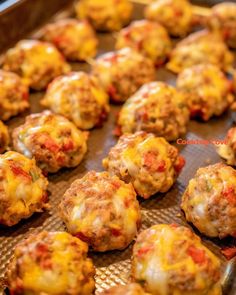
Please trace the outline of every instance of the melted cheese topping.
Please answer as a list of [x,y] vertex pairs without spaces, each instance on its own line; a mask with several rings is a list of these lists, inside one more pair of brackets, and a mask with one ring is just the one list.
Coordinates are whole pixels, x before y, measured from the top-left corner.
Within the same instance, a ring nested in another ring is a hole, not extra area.
[[96,29],[100,30],[117,31],[121,29],[125,24],[129,22],[133,9],[133,5],[127,0],[106,0],[106,3],[102,0],[80,0],[76,5],[76,10],[77,14],[80,19],[88,19]]
[[193,18],[192,8],[189,2],[184,0],[157,0],[151,2],[147,7],[145,11],[145,17],[150,20],[159,22],[161,24],[165,27],[171,35],[176,36],[184,36],[191,28],[192,16]]
[[[74,182],[71,187],[66,193],[60,207],[62,219],[65,221],[68,229],[74,235],[82,233],[90,243],[93,248],[97,251],[105,251],[115,249],[120,249],[126,247],[133,239],[137,232],[137,226],[140,222],[140,211],[135,192],[131,184],[126,184],[120,180],[115,176],[111,177],[108,173],[104,172],[99,173],[89,172],[82,178]],[[122,237],[122,242],[119,241]]]
[[[37,294],[41,293],[50,294],[64,294],[70,291],[69,293],[87,295],[91,294],[94,289],[94,281],[93,276],[95,272],[91,260],[86,257],[88,249],[87,245],[78,239],[71,236],[67,233],[63,232],[55,232],[51,233],[43,232],[38,235],[30,238],[18,246],[15,251],[15,257],[12,264],[13,270],[12,275],[11,288],[14,292],[14,279],[15,279],[22,284],[23,293]],[[14,278],[14,268],[17,262],[18,268],[16,278]]]
[[130,47],[144,54],[155,62],[155,64],[159,65],[163,63],[170,52],[171,48],[171,42],[167,32],[164,27],[163,27],[157,23],[144,20],[136,21],[131,23],[131,25],[125,28],[118,33],[116,44],[116,49],[120,49],[126,47]]
[[[182,295],[191,295],[189,294],[199,295],[204,294],[209,295],[216,286],[218,292],[213,294],[221,294],[219,281],[220,273],[220,263],[217,257],[201,244],[200,239],[188,229],[184,227],[177,227],[169,225],[160,224],[160,225],[153,226],[140,234],[134,247],[133,254],[132,270],[135,281],[143,283],[147,291],[157,295],[165,295],[169,294]],[[187,279],[185,287],[183,284],[185,275]]]
[[51,108],[56,113],[63,115],[74,122],[79,128],[86,129],[92,128],[98,124],[102,115],[103,115],[109,112],[109,99],[107,95],[100,86],[96,78],[85,73],[81,72],[75,72],[68,75],[57,78],[50,86],[42,102],[43,105]]
[[193,33],[183,40],[177,44],[176,48],[172,52],[170,60],[167,65],[167,68],[175,73],[178,73],[184,69],[198,64],[212,64],[217,66],[222,69],[227,71],[232,65],[234,60],[234,57],[218,34],[210,33],[206,31],[201,31],[199,32]]

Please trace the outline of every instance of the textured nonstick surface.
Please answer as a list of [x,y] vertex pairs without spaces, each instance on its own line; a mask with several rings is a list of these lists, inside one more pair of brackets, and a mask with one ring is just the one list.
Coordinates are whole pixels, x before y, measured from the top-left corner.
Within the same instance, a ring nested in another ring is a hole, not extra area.
[[[91,131],[88,144],[89,150],[83,162],[76,169],[65,169],[54,175],[49,175],[49,188],[51,209],[41,214],[35,214],[29,219],[21,222],[12,228],[0,227],[0,293],[4,291],[5,286],[4,281],[4,276],[15,245],[30,234],[46,230],[52,231],[57,230],[65,230],[65,227],[58,217],[58,205],[65,191],[75,179],[82,177],[87,171],[94,170],[99,171],[103,170],[102,165],[102,160],[107,154],[110,148],[116,143],[117,139],[112,134],[117,114],[120,108],[119,106],[111,106],[111,112],[107,121],[101,129],[96,129]],[[186,145],[184,146],[175,144],[181,151],[186,160],[186,165],[179,177],[176,183],[168,193],[164,194],[158,194],[150,199],[145,201],[140,199],[143,220],[142,225],[142,230],[158,223],[175,223],[190,226],[186,224],[183,214],[180,209],[180,204],[181,196],[190,178],[194,176],[196,170],[200,167],[215,163],[221,160],[212,145]],[[90,253],[96,267],[96,280],[97,292],[116,284],[129,282],[130,262],[132,248],[131,244],[125,251],[115,251],[102,254],[94,253]],[[187,139],[223,139],[227,131],[233,124],[232,113],[227,113],[221,117],[212,119],[208,123],[190,122],[189,127],[189,131],[186,136]],[[209,239],[203,236],[195,229],[193,229],[196,233],[200,235],[205,245],[215,253],[222,261],[222,274],[224,295],[236,295],[236,281],[232,282],[235,276],[235,265],[234,261],[226,261],[221,254],[220,249],[226,246],[235,245],[236,241],[232,239],[227,239],[220,241],[217,239]],[[38,103],[45,93],[33,93],[30,98],[31,102],[31,109],[26,113],[7,122],[10,130],[23,122],[26,115],[44,110]],[[100,43],[100,53],[113,49],[114,39],[112,35],[106,34],[99,35]],[[173,84],[175,83],[175,76],[164,69],[157,70],[157,79]],[[73,69],[89,71],[89,66],[85,64],[73,64]],[[141,15],[140,6],[137,6],[135,17],[140,19]]]

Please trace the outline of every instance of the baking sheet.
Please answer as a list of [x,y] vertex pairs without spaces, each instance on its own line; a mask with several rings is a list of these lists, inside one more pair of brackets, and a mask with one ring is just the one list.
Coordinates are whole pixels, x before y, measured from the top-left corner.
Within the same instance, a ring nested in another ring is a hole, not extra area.
[[[39,232],[42,230],[66,230],[58,215],[57,207],[65,191],[75,179],[82,177],[87,171],[91,170],[102,171],[102,159],[106,156],[110,148],[116,143],[117,138],[112,135],[117,114],[120,108],[119,106],[111,106],[111,111],[108,120],[101,129],[96,129],[91,131],[88,143],[88,152],[82,163],[76,169],[62,169],[59,173],[55,174],[49,175],[49,188],[51,209],[40,214],[36,213],[30,218],[21,222],[12,228],[0,227],[0,295],[5,287],[4,276],[15,245],[30,234]],[[190,178],[193,177],[198,168],[221,161],[212,145],[188,145],[184,146],[175,144],[186,159],[186,165],[179,177],[176,183],[168,193],[164,194],[158,194],[150,199],[146,200],[139,199],[142,211],[142,230],[158,223],[176,223],[191,226],[186,224],[184,216],[180,209],[180,204],[181,196]],[[132,250],[132,243],[128,248],[123,251],[114,251],[102,254],[96,253],[90,253],[96,268],[96,282],[97,292],[114,285],[127,283],[129,279],[130,267],[130,261]],[[221,139],[225,137],[226,132],[233,124],[232,114],[229,112],[219,118],[214,118],[207,123],[191,121],[189,125],[189,130],[186,136],[187,139]],[[235,260],[227,261],[220,252],[220,248],[225,246],[236,245],[236,239],[228,238],[221,241],[217,239],[209,239],[200,235],[198,231],[194,229],[196,233],[202,237],[204,244],[216,254],[222,261],[222,279],[224,294],[231,295],[236,295],[236,279],[234,283],[235,273]],[[42,91],[37,93],[32,93],[30,97],[31,106],[30,110],[19,116],[8,121],[7,124],[11,130],[17,126],[24,122],[25,116],[31,113],[39,112],[43,110],[39,103],[44,94]],[[106,51],[113,50],[114,38],[113,34],[99,34],[100,54]],[[165,81],[173,85],[175,84],[175,76],[164,69],[157,69],[157,80]],[[75,62],[72,66],[74,70],[82,70],[89,71],[89,65]],[[142,5],[137,4],[136,9],[135,18],[138,19],[142,17]],[[66,16],[68,12],[64,12],[59,18]]]

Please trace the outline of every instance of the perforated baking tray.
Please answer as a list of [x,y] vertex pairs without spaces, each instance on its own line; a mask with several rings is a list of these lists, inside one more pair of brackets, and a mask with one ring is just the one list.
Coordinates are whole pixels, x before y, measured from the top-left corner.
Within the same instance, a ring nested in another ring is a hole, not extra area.
[[[89,150],[83,162],[76,169],[63,169],[58,173],[53,175],[49,175],[49,187],[51,210],[39,214],[35,214],[29,219],[21,222],[12,228],[0,227],[0,294],[4,292],[6,286],[4,276],[15,245],[30,234],[39,232],[43,230],[53,231],[58,230],[66,230],[58,215],[58,205],[65,191],[75,179],[82,177],[87,171],[94,170],[99,171],[103,170],[102,164],[102,160],[107,154],[110,148],[116,143],[117,139],[112,134],[117,114],[120,108],[119,106],[111,106],[111,112],[107,121],[101,129],[96,129],[91,131],[88,144]],[[199,167],[214,163],[221,161],[212,145],[176,145],[186,160],[186,165],[179,177],[176,183],[168,193],[164,194],[158,194],[148,200],[139,200],[142,211],[142,230],[159,223],[176,223],[189,226],[186,222],[180,207],[181,196],[190,178],[193,177],[196,171]],[[133,243],[128,248],[123,251],[114,251],[102,254],[96,253],[90,253],[96,267],[96,282],[97,292],[117,284],[124,284],[129,281],[130,265],[130,261]],[[222,263],[222,279],[223,291],[225,295],[236,295],[235,264],[234,259],[227,261],[221,253],[220,249],[223,247],[236,245],[236,240],[230,238],[222,240],[214,239],[209,239],[203,236],[195,229],[193,229],[196,233],[200,235],[205,245],[215,253],[220,259]],[[189,130],[186,136],[187,139],[222,139],[233,123],[232,115],[229,111],[228,113],[219,118],[215,118],[206,123],[192,121],[189,125]],[[39,103],[44,94],[44,92],[30,94],[31,106],[30,110],[22,115],[9,120],[7,124],[11,130],[15,127],[24,122],[25,116],[31,113],[39,112],[43,110]],[[114,36],[111,34],[99,34],[99,39],[100,43],[99,54],[114,49]],[[174,85],[175,81],[175,76],[164,69],[157,69],[157,79],[167,82]],[[76,63],[72,65],[74,70],[80,70],[89,71],[89,65]],[[136,3],[135,16],[136,19],[142,18],[142,5]],[[67,16],[70,10],[62,12],[56,17],[59,18]]]

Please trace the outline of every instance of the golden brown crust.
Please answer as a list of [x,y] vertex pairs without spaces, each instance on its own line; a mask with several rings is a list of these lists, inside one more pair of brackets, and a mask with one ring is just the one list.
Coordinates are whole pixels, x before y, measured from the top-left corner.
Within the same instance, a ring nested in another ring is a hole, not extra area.
[[10,140],[7,126],[2,123],[4,122],[0,121],[0,153],[3,153],[7,148]]

